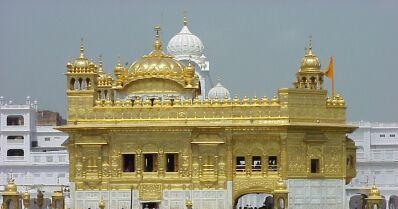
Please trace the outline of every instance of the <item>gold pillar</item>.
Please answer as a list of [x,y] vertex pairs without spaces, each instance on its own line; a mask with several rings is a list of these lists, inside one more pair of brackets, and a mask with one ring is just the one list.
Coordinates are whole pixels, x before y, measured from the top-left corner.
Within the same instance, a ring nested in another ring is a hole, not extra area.
[[193,205],[191,200],[187,199],[185,203],[187,209],[192,209],[192,207]]
[[103,199],[101,199],[99,203],[99,207],[100,209],[104,209],[105,207],[105,203]]
[[374,183],[372,187],[370,190],[368,198],[366,198],[368,207],[368,209],[381,209],[382,199],[381,195],[380,197],[380,192],[375,185]]
[[28,191],[25,191],[22,196],[23,204],[25,209],[28,209],[30,205],[30,193],[29,195]]
[[3,203],[2,208],[5,209],[21,209],[20,194],[18,193],[16,184],[14,183],[14,179],[10,179],[8,182],[8,183],[5,188],[5,190],[2,194],[3,198]]
[[51,202],[52,209],[65,209],[65,200],[62,190],[60,191],[54,191],[52,195],[52,204]]
[[277,183],[276,189],[275,189],[273,194],[274,202],[274,209],[287,209],[288,207],[288,192],[287,187],[281,177]]

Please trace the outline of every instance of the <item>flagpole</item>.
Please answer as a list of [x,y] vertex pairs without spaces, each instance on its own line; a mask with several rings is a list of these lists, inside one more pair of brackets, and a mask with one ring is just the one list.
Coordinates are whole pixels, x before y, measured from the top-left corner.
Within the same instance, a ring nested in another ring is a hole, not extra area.
[[333,98],[334,96],[334,75],[333,73],[331,80],[332,96]]

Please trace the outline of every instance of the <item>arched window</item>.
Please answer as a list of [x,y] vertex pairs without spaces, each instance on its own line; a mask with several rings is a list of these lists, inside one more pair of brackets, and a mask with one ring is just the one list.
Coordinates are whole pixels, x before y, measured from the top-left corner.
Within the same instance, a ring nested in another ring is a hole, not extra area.
[[78,80],[79,86],[79,90],[82,90],[83,80],[84,79],[80,78]]
[[311,77],[311,79],[310,77],[311,83],[315,83],[316,82],[316,78],[315,77]]
[[20,126],[24,125],[24,117],[21,115],[10,115],[8,116],[7,117],[7,126]]
[[11,149],[7,150],[7,156],[24,156],[24,150],[20,149]]
[[76,82],[75,78],[71,78],[70,80],[69,87],[70,90],[74,90],[75,88],[75,80]]
[[91,86],[91,83],[89,78],[86,78],[86,89],[89,90]]
[[7,143],[23,143],[24,141],[24,137],[19,135],[20,136],[7,136]]

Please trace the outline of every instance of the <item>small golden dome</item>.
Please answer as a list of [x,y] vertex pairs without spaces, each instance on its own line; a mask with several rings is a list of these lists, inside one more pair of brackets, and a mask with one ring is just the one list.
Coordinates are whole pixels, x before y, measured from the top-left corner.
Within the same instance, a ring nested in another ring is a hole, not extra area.
[[73,64],[74,67],[77,68],[81,68],[81,69],[85,68],[89,68],[90,64],[89,60],[85,57],[84,52],[84,48],[83,39],[81,39],[80,48],[80,56],[77,58],[75,60]]
[[118,61],[114,69],[114,73],[116,76],[121,75],[124,70],[125,70],[121,63],[121,60],[119,56]]
[[7,184],[5,188],[5,191],[8,192],[17,192],[17,187],[14,181],[14,179],[10,179]]
[[25,191],[22,196],[22,199],[27,200],[31,199],[30,198],[30,193],[29,195],[28,191]]
[[176,73],[182,73],[185,67],[183,64],[173,59],[173,56],[165,54],[162,50],[162,44],[159,37],[160,26],[155,27],[156,34],[154,44],[154,49],[150,54],[144,56],[132,64],[128,69],[128,73],[133,75],[142,73],[149,74],[155,74],[159,72],[165,72],[170,71]]
[[308,47],[306,50],[305,56],[302,58],[300,67],[300,71],[319,71],[321,67],[321,65],[317,56],[313,53],[312,48],[312,42],[310,38]]
[[372,188],[371,188],[369,193],[369,197],[378,197],[380,196],[380,192],[378,188],[377,188],[375,184],[373,184]]
[[277,183],[277,189],[280,190],[286,190],[287,188],[286,184],[285,183],[282,179],[279,179]]
[[100,209],[104,209],[105,207],[105,203],[103,199],[101,199],[99,203],[99,207]]

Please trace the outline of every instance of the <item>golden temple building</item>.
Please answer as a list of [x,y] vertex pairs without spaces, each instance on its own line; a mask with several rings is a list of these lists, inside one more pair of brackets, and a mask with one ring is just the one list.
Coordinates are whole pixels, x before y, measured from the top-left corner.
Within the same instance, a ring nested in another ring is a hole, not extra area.
[[315,208],[340,209],[346,207],[345,186],[355,175],[355,144],[345,136],[356,129],[346,123],[346,105],[342,96],[336,95],[329,97],[323,86],[324,73],[310,43],[296,73],[293,85],[289,88],[279,88],[275,97],[231,98],[227,95],[211,97],[202,94],[200,79],[196,72],[197,66],[190,62],[183,62],[164,52],[159,34],[160,28],[156,27],[152,52],[141,57],[130,65],[122,66],[120,59],[115,67],[113,76],[105,73],[101,59],[97,64],[85,56],[83,42],[80,48],[80,56],[66,66],[67,92],[67,125],[58,128],[71,136],[65,144],[70,152],[70,177],[74,208],[97,208],[100,200],[106,209],[150,208],[177,209],[186,208],[186,202],[192,203],[194,209],[228,209],[235,208],[240,197],[247,194],[264,193],[279,197],[287,197],[278,192],[287,190],[288,194],[284,208],[304,209]]

